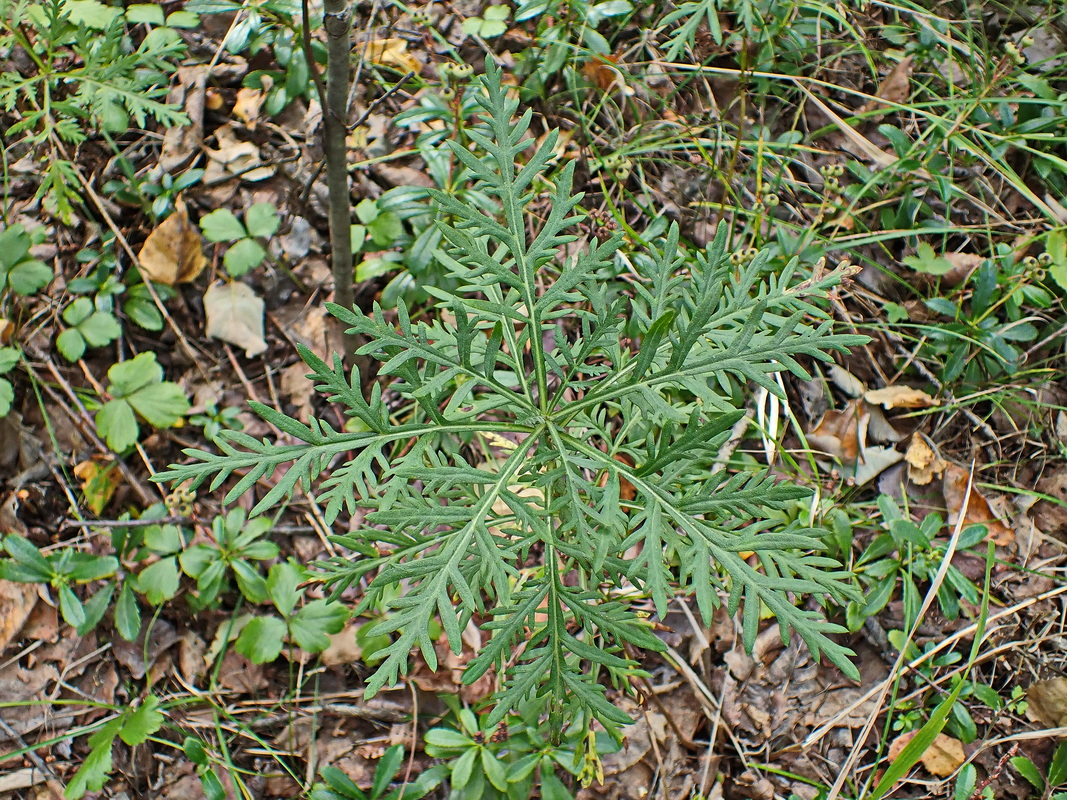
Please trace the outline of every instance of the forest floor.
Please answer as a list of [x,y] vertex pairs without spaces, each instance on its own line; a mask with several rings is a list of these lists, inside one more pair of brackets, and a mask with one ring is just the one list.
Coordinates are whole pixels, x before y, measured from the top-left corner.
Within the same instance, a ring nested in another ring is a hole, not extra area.
[[[297,344],[327,361],[344,349],[342,326],[324,308],[333,295],[323,158],[321,7],[282,0],[184,0],[148,6],[82,0],[0,3],[0,534],[9,535],[0,610],[0,798],[224,798],[493,797],[666,798],[1039,798],[1067,791],[1067,624],[1067,19],[1061,3],[774,0],[551,0],[355,3],[349,151],[358,306],[433,320],[441,313],[426,288],[452,289],[429,189],[476,195],[448,147],[477,111],[471,81],[491,58],[532,119],[533,138],[561,129],[550,185],[572,161],[585,212],[584,241],[624,234],[616,282],[624,294],[640,271],[640,246],[665,238],[669,221],[699,250],[726,224],[737,263],[767,250],[776,269],[795,257],[805,278],[822,261],[862,268],[826,302],[839,331],[867,334],[870,343],[810,368],[812,381],[782,374],[783,399],[755,386],[738,386],[749,422],[724,451],[731,471],[762,465],[814,492],[781,520],[805,520],[853,574],[865,601],[821,604],[856,654],[862,680],[851,681],[765,618],[751,654],[741,645],[741,622],[721,609],[709,626],[683,595],[656,624],[666,652],[640,657],[649,676],[608,697],[635,720],[584,786],[570,752],[546,743],[536,722],[483,730],[476,714],[494,686],[459,679],[482,639],[475,625],[460,657],[439,641],[436,673],[417,655],[410,675],[367,701],[362,689],[386,640],[372,632],[389,603],[365,609],[322,647],[250,648],[240,633],[268,597],[240,581],[281,562],[308,565],[338,553],[330,534],[360,530],[360,512],[328,525],[315,497],[300,495],[270,518],[244,518],[273,483],[270,474],[228,508],[207,484],[192,492],[150,481],[189,448],[213,451],[225,430],[285,441],[285,434],[247,407],[250,400],[342,429],[346,419],[315,390]],[[494,772],[535,751],[556,759],[558,778],[494,788]],[[332,766],[356,788],[317,784]]]

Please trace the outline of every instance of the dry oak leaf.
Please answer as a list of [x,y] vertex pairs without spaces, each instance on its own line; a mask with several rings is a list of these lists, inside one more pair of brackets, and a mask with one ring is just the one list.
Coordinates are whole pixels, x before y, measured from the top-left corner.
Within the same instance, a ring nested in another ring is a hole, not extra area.
[[217,282],[208,288],[203,299],[206,316],[206,334],[244,349],[247,357],[251,358],[266,351],[267,344],[264,338],[264,301],[256,295],[250,287],[240,282]]
[[925,435],[918,432],[913,435],[905,454],[905,460],[908,465],[908,477],[913,483],[923,486],[928,485],[934,477],[943,473],[947,465],[946,461],[941,458],[936,448]]
[[[995,514],[988,499],[980,493],[976,487],[972,485],[967,508],[964,514],[964,526],[979,524],[985,525],[988,532],[987,538],[999,546],[1005,546],[1013,542],[1015,538],[1013,529]],[[948,515],[948,524],[953,527],[959,518],[962,508],[969,476],[969,471],[948,462],[944,469],[942,489]]]
[[908,99],[910,92],[910,76],[913,60],[913,56],[907,56],[898,62],[878,87],[876,94],[877,100],[873,100],[864,105],[859,111],[864,112],[888,109],[890,106],[880,100],[895,104],[903,103]]
[[207,260],[202,251],[202,238],[196,225],[189,220],[187,208],[183,200],[179,197],[175,204],[175,211],[149,234],[141,249],[138,257],[143,271],[154,281],[172,286],[178,283],[193,281],[206,266]]
[[899,408],[926,408],[939,405],[937,401],[925,392],[905,385],[895,385],[880,389],[867,391],[864,395],[864,399],[871,404],[880,405],[887,410]]
[[1067,727],[1067,678],[1059,677],[1046,680],[1037,681],[1029,686],[1026,691],[1027,708],[1026,715],[1030,720],[1047,727]]
[[408,43],[405,39],[399,38],[375,39],[367,44],[367,58],[372,62],[379,65],[393,68],[403,72],[413,72],[417,74],[422,70],[422,63],[412,54],[407,51]]

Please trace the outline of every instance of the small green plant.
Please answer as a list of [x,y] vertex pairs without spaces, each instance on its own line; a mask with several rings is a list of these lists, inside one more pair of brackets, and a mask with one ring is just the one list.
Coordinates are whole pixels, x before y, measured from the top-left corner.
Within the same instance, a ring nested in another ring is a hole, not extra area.
[[197,581],[198,594],[195,605],[201,608],[214,604],[221,593],[230,589],[230,576],[234,578],[242,595],[252,603],[264,603],[269,597],[266,581],[253,562],[270,560],[278,556],[278,546],[264,538],[273,525],[269,517],[255,517],[249,520],[243,508],[233,508],[224,515],[216,517],[211,525],[215,541],[211,544],[197,544],[180,552],[179,561],[184,573]]
[[0,230],[0,296],[6,290],[21,296],[28,296],[46,287],[53,279],[53,272],[46,264],[30,255],[30,249],[36,243],[35,238],[22,225],[14,225]]
[[140,434],[139,417],[157,428],[171,427],[180,420],[190,407],[184,392],[177,384],[163,380],[163,371],[153,352],[144,352],[129,360],[112,365],[108,372],[109,384],[107,392],[111,399],[104,403],[95,416],[97,429],[112,450],[120,453],[135,444]]
[[233,406],[220,408],[214,400],[205,404],[203,413],[191,415],[188,420],[191,425],[203,427],[204,438],[211,442],[216,442],[222,432],[226,430],[232,430],[239,431],[243,429],[243,424],[240,419],[241,409]]
[[[490,638],[463,674],[471,682],[495,668],[505,683],[487,723],[494,726],[519,706],[548,714],[556,736],[568,718],[622,725],[630,718],[607,701],[604,680],[624,689],[637,667],[622,648],[663,649],[647,620],[628,604],[636,586],[663,615],[676,588],[693,592],[707,621],[724,602],[732,614],[743,605],[743,640],[751,647],[765,611],[852,677],[859,675],[846,648],[830,637],[844,629],[794,604],[801,593],[860,599],[847,573],[821,553],[815,530],[766,522],[764,513],[808,494],[802,488],[776,483],[769,472],[712,472],[717,451],[739,419],[737,383],[750,381],[780,395],[774,372],[809,375],[799,362],[866,341],[865,337],[833,334],[826,313],[805,297],[820,298],[843,278],[840,271],[798,282],[796,262],[762,282],[764,256],[736,269],[727,263],[725,225],[705,252],[688,253],[673,227],[638,286],[647,314],[624,297],[611,300],[599,279],[620,244],[619,236],[562,259],[560,249],[574,240],[581,195],[572,193],[573,161],[561,171],[550,193],[552,204],[531,232],[533,184],[553,155],[557,134],[548,135],[522,165],[532,111],[513,121],[518,101],[508,98],[492,65],[479,93],[484,123],[467,131],[473,147],[450,144],[455,157],[471,170],[483,192],[499,201],[500,217],[438,191],[446,253],[441,254],[460,288],[456,294],[434,289],[442,314],[438,321],[414,323],[400,304],[396,318],[330,305],[330,310],[366,342],[357,351],[381,362],[378,375],[411,404],[410,419],[397,423],[378,383],[365,399],[357,372],[347,375],[338,356],[331,367],[304,347],[299,351],[322,387],[363,430],[341,434],[323,420],[298,421],[258,403],[252,408],[298,442],[282,446],[228,431],[217,454],[187,449],[191,464],[173,465],[156,480],[218,486],[238,471],[246,471],[226,495],[230,502],[273,473],[276,483],[255,505],[256,514],[317,483],[328,523],[360,506],[371,508],[367,527],[334,541],[352,552],[320,566],[336,593],[373,571],[365,606],[402,583],[406,588],[375,632],[395,637],[367,685],[368,696],[396,681],[416,646],[432,670],[438,663],[430,628],[439,622],[454,652],[460,653],[462,631],[476,613],[492,617],[484,627]],[[619,334],[629,313],[641,314],[641,346],[635,353]],[[489,440],[504,448],[501,457],[487,461],[478,452]],[[343,453],[353,453],[320,483],[321,474]],[[623,498],[622,484],[633,486],[633,499]]]
[[1041,800],[1067,800],[1067,791],[1055,791],[1067,788],[1067,742],[1061,742],[1057,746],[1047,770],[1044,774],[1027,756],[1016,756],[1011,758],[1009,763],[1039,794]]
[[258,240],[270,238],[278,229],[280,222],[279,214],[271,203],[257,203],[246,211],[243,224],[229,209],[218,209],[201,218],[200,225],[205,238],[213,242],[230,242],[229,246],[223,258],[223,263],[230,275],[236,279],[259,266],[267,256],[266,250]]
[[424,796],[432,788],[422,776],[417,780],[394,789],[389,786],[395,781],[403,765],[404,759],[404,748],[398,744],[387,749],[378,762],[370,789],[366,791],[362,790],[340,769],[330,766],[324,767],[320,772],[321,781],[313,786],[309,796],[311,800],[401,800],[405,798],[416,800]]
[[[903,598],[904,630],[908,630],[915,620],[922,601],[920,586],[931,581],[941,565],[947,548],[947,540],[937,538],[943,532],[944,520],[938,513],[927,514],[919,524],[914,523],[888,495],[879,495],[878,503],[885,532],[878,535],[866,548],[854,565],[854,570],[866,589],[864,601],[850,604],[847,613],[849,627],[857,631],[865,619],[878,613],[897,595],[898,584]],[[950,621],[959,618],[961,600],[976,606],[980,600],[979,588],[954,566],[950,565],[937,595],[942,614]],[[963,531],[957,544],[957,551],[968,549],[981,543],[987,535],[986,526],[972,525]]]
[[507,22],[511,14],[511,9],[506,5],[491,5],[483,11],[482,17],[469,17],[462,22],[462,32],[468,36],[478,36],[484,38],[493,38],[504,34],[507,30]]
[[68,800],[79,800],[88,792],[99,792],[104,786],[112,769],[112,750],[116,737],[130,747],[142,744],[154,733],[161,728],[165,720],[165,714],[160,709],[160,700],[153,695],[149,695],[134,707],[126,709],[97,729],[88,739],[90,752],[64,791],[64,797]]
[[75,594],[72,585],[89,583],[114,576],[119,568],[118,560],[112,556],[99,556],[69,548],[62,548],[48,555],[44,554],[26,538],[16,534],[10,534],[3,539],[4,547],[11,559],[0,561],[0,578],[14,582],[47,584],[57,592],[59,609],[64,620],[80,634],[85,635],[98,624],[108,607],[115,588],[111,584],[96,593],[84,604]]
[[176,178],[169,173],[165,173],[161,176],[139,176],[128,160],[121,157],[117,161],[126,179],[113,179],[104,184],[103,191],[122,204],[139,208],[159,222],[174,211],[174,203],[179,194],[200,182],[205,170],[201,169],[188,169]]
[[76,361],[82,357],[88,348],[102,347],[119,338],[123,330],[118,319],[110,311],[98,308],[89,297],[78,297],[63,311],[62,320],[68,327],[60,333],[55,342],[56,348],[68,361]]
[[588,765],[595,774],[598,763],[595,753],[613,752],[616,748],[610,738],[602,736],[599,746],[587,747],[582,725],[569,726],[558,745],[552,742],[536,719],[525,720],[518,716],[511,716],[495,725],[487,724],[467,708],[457,708],[454,697],[448,700],[454,708],[455,727],[435,727],[427,732],[424,740],[427,755],[444,760],[443,770],[454,800],[527,800],[535,785],[542,797],[554,800],[573,800],[574,795],[557,776],[557,768],[577,778],[583,775]]
[[300,586],[312,577],[305,568],[290,560],[273,565],[270,569],[266,583],[267,597],[282,616],[257,615],[250,618],[242,627],[235,643],[236,650],[254,663],[267,663],[277,659],[287,640],[309,653],[319,653],[330,645],[329,636],[341,631],[350,615],[348,609],[340,603],[324,599],[313,600],[296,609],[306,591]]
[[[111,136],[127,131],[132,122],[143,129],[150,118],[165,126],[189,123],[184,112],[161,101],[169,91],[170,75],[186,46],[179,33],[166,24],[151,29],[135,47],[126,29],[127,17],[123,10],[92,0],[48,0],[42,3],[8,3],[0,21],[0,52],[18,47],[33,66],[25,75],[13,69],[0,72],[0,111],[18,112],[18,120],[5,131],[12,139],[20,133],[30,145],[54,147],[54,139],[77,145],[95,130]],[[70,219],[74,205],[80,201],[74,164],[53,152],[36,193],[65,220]],[[176,11],[165,21],[176,27],[196,27],[195,15]],[[157,8],[147,4],[133,7],[136,20],[148,22],[143,9]]]

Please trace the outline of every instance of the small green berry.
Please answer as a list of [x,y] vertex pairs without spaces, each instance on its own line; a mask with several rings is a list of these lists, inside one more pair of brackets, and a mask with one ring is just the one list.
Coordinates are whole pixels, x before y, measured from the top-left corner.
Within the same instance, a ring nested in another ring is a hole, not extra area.
[[1053,262],[1053,258],[1051,254],[1046,252],[1039,255],[1037,259],[1038,264],[1043,267],[1051,266]]

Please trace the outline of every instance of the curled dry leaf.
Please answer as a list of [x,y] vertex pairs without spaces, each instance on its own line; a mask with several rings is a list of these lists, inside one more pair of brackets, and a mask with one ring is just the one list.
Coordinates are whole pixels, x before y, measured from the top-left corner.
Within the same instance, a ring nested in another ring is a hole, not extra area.
[[239,140],[231,125],[227,124],[216,130],[216,140],[219,145],[218,149],[204,148],[209,157],[203,181],[207,183],[233,177],[240,177],[243,181],[255,182],[264,180],[274,175],[276,169],[272,166],[264,165],[258,147],[253,143]]
[[937,401],[925,392],[905,385],[895,385],[881,389],[867,391],[863,396],[870,404],[881,405],[887,410],[902,408],[925,408],[939,405]]
[[930,484],[935,476],[941,475],[948,464],[941,457],[935,445],[922,433],[916,432],[912,437],[904,457],[908,465],[908,477],[913,483],[923,486]]
[[1027,708],[1026,715],[1030,720],[1047,727],[1067,727],[1067,678],[1057,677],[1047,680],[1037,681],[1029,686],[1026,691]]
[[141,267],[151,280],[168,285],[192,281],[202,272],[207,262],[202,250],[202,238],[196,225],[189,220],[187,208],[183,200],[179,197],[175,203],[175,211],[149,234],[139,253]]
[[875,417],[881,412],[861,400],[855,399],[849,402],[844,410],[828,410],[807,437],[810,444],[819,451],[831,455],[841,463],[844,477],[854,480],[857,485],[865,485],[886,469],[900,461],[904,457],[894,447],[868,446],[868,436],[883,441],[894,441],[900,437],[885,420]]
[[408,43],[405,39],[399,38],[374,39],[367,45],[367,58],[372,62],[379,65],[393,68],[405,73],[409,71],[418,74],[422,68],[422,63],[411,53],[407,51]]
[[[987,538],[999,546],[1006,546],[1014,541],[1014,530],[995,514],[988,499],[978,491],[977,486],[972,486],[966,511],[964,512],[964,526],[979,524],[985,525],[988,532]],[[967,487],[969,474],[967,470],[948,462],[944,469],[942,488],[950,526],[954,526],[960,516]]]
[[251,358],[266,351],[267,344],[264,338],[264,302],[246,284],[239,282],[224,283],[218,282],[208,288],[203,299],[206,316],[206,334],[244,349],[247,357]]
[[265,75],[261,79],[264,87],[257,89],[243,86],[237,93],[232,114],[247,126],[250,131],[255,129],[257,125],[260,111],[273,81],[269,76]]

